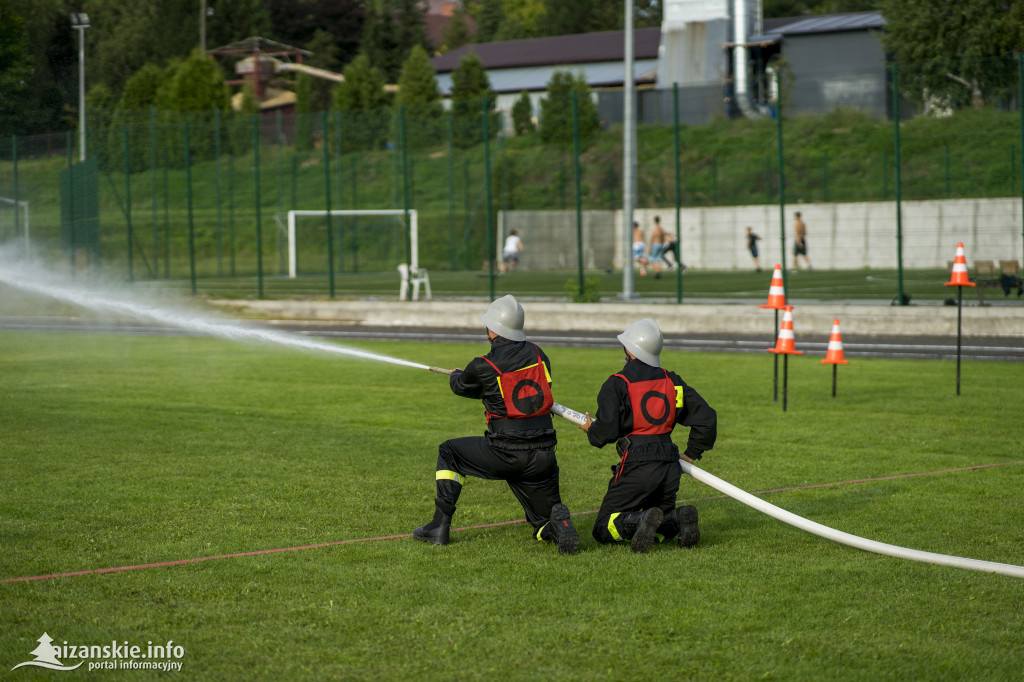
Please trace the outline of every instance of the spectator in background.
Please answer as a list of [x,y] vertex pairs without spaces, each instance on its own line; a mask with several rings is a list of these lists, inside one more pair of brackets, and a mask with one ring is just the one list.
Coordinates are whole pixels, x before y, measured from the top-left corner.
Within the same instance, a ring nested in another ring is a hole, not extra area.
[[665,232],[660,223],[660,216],[655,216],[650,238],[648,262],[653,268],[655,274],[655,278],[660,278],[662,266],[664,265],[663,254],[666,244],[667,233]]
[[809,271],[813,271],[813,267],[807,255],[806,226],[802,219],[800,211],[793,214],[795,218],[794,225],[795,236],[794,251],[794,273],[799,270],[799,257],[802,255]]
[[759,256],[757,243],[761,238],[760,236],[752,232],[752,228],[748,226],[746,229],[746,239],[747,247],[750,253],[757,272],[761,272],[761,267],[759,261]]
[[633,221],[633,254],[634,262],[640,265],[640,276],[646,276],[646,241],[643,230],[640,227],[638,222]]
[[509,269],[513,269],[519,263],[519,254],[522,250],[523,246],[522,242],[515,229],[510,231],[503,248],[503,261],[501,267],[501,274],[505,274]]

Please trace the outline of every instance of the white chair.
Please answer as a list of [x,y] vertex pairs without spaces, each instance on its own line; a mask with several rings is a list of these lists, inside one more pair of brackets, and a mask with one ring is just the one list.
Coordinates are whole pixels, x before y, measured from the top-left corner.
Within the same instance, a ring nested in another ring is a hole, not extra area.
[[411,283],[413,289],[412,300],[418,300],[419,296],[419,292],[421,284],[425,286],[426,300],[432,299],[432,293],[428,274],[426,270],[421,268],[412,268],[405,263],[397,265],[401,277],[400,300],[407,300],[407,295],[408,287]]

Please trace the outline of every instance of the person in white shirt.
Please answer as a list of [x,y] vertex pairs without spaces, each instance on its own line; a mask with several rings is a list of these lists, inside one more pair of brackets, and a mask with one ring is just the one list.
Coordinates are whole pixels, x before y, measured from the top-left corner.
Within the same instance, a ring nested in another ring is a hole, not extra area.
[[511,230],[506,239],[503,249],[503,261],[501,267],[501,273],[505,274],[509,269],[513,269],[519,262],[519,253],[523,247],[522,241],[518,235],[516,230]]

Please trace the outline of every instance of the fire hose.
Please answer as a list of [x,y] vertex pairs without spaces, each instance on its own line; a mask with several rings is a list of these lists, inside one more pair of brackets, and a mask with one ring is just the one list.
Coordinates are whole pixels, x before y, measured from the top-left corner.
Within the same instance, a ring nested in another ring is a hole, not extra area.
[[[834,529],[795,514],[763,500],[727,482],[692,464],[681,459],[679,463],[682,471],[699,481],[756,510],[794,527],[830,540],[869,552],[921,562],[1005,575],[1017,578],[1024,578],[1024,566],[987,561],[917,550],[872,540]],[[551,408],[552,413],[578,425],[585,424],[587,419],[585,414],[556,403]],[[453,370],[430,367],[431,371],[447,374],[451,374]]]

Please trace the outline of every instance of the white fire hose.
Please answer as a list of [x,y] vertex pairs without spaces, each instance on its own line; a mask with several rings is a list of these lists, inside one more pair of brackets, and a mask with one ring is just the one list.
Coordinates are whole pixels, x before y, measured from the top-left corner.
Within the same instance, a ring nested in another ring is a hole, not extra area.
[[[1024,579],[1024,566],[985,561],[911,549],[871,540],[834,529],[792,513],[765,501],[683,460],[679,461],[682,470],[697,480],[759,511],[785,523],[827,539],[867,551],[894,557],[960,568],[1000,574]],[[586,423],[586,415],[556,403],[552,407],[551,412],[579,425]]]

